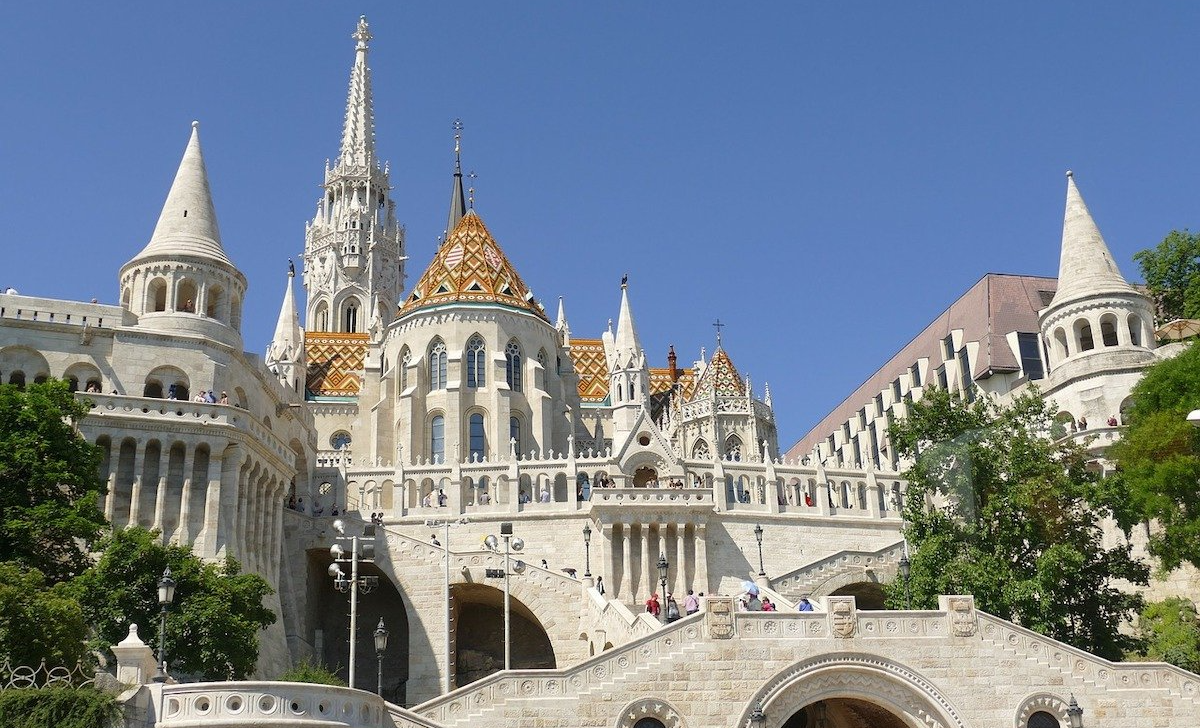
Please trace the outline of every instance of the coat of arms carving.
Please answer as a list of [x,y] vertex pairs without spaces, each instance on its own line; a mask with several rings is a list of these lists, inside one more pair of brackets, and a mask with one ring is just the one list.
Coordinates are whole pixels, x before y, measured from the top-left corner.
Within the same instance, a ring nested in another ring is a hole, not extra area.
[[831,630],[835,637],[848,638],[853,637],[856,631],[857,619],[855,601],[853,597],[828,597],[826,600],[831,622]]
[[713,639],[731,639],[734,631],[733,620],[733,598],[718,598],[708,597],[706,611],[706,624],[709,637]]

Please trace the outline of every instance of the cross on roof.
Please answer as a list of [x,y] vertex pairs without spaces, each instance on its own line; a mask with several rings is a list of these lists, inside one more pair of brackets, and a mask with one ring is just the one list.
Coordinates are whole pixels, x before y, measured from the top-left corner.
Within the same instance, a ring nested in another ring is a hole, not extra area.
[[720,347],[721,345],[721,329],[727,325],[720,322],[719,318],[712,324],[717,331],[716,338],[717,346]]

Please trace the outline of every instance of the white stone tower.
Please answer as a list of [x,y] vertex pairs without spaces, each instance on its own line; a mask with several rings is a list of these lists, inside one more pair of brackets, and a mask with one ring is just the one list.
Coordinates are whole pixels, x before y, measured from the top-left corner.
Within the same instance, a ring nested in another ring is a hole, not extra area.
[[245,277],[230,260],[223,249],[199,138],[199,122],[193,122],[191,136],[150,241],[140,253],[122,267],[119,275],[122,306],[138,317],[138,326],[176,334],[193,335],[240,347],[241,308],[247,285]]
[[628,296],[627,278],[623,278],[621,286],[621,303],[616,332],[614,336],[606,332],[604,336],[610,384],[609,393],[613,424],[613,442],[615,449],[628,438],[643,410],[649,415],[649,374],[646,357],[635,327]]
[[288,279],[284,297],[273,338],[267,349],[264,361],[267,366],[283,384],[297,393],[301,393],[306,373],[303,331],[300,325],[293,289],[293,280],[295,276],[294,265],[289,261]]
[[304,285],[307,293],[306,330],[317,332],[366,333],[376,318],[383,327],[393,320],[404,283],[404,232],[396,220],[395,203],[391,198],[388,169],[380,164],[376,154],[370,69],[367,64],[368,44],[371,36],[364,16],[352,37],[356,42],[356,57],[351,73],[341,149],[335,165],[331,169],[327,162],[323,185],[325,193],[319,202],[314,219],[307,225],[304,258]]
[[1143,368],[1154,362],[1153,308],[1149,299],[1129,284],[1121,274],[1074,181],[1072,172],[1068,173],[1058,288],[1049,305],[1040,312],[1041,330],[1048,356],[1049,376],[1043,384],[1044,390],[1072,420],[1070,429],[1088,430],[1106,426],[1112,417],[1119,418],[1120,410]]

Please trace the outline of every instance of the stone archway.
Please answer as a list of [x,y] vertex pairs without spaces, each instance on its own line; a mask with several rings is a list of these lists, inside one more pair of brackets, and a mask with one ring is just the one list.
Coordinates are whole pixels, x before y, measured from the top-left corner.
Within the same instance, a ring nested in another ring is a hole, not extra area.
[[[456,686],[461,687],[504,669],[503,594],[501,590],[487,584],[457,583],[452,586],[456,650],[455,667]],[[513,669],[552,669],[556,667],[556,658],[550,637],[538,618],[530,608],[510,593],[511,665]]]
[[783,728],[857,728],[861,726],[869,726],[873,728],[911,728],[911,724],[887,708],[875,702],[854,698],[833,698],[814,702],[803,707],[783,723]]
[[827,596],[854,596],[856,600],[856,609],[861,611],[870,610],[883,610],[885,606],[885,595],[881,584],[873,581],[858,581],[843,585],[830,592]]
[[[829,723],[830,728],[856,725],[852,720],[866,717],[869,725],[878,725],[882,728],[966,728],[953,704],[931,682],[911,669],[888,659],[872,654],[838,653],[819,656],[799,663],[778,673],[748,703],[737,725],[745,724],[755,706],[760,704],[766,717],[764,728],[809,728],[816,710],[826,710],[826,718],[839,718],[843,723]],[[836,709],[833,715],[828,714],[831,707]]]

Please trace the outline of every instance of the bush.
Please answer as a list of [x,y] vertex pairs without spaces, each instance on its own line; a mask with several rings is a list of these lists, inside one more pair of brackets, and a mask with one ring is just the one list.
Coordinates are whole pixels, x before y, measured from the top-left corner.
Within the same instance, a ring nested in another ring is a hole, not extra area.
[[62,687],[11,689],[0,692],[0,726],[7,728],[114,728],[121,723],[121,713],[114,696],[90,688]]
[[306,660],[300,662],[279,677],[279,681],[320,684],[346,687],[347,683],[323,665],[313,663]]

